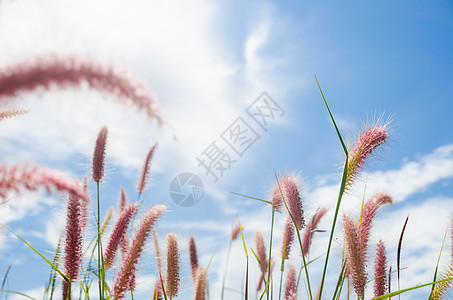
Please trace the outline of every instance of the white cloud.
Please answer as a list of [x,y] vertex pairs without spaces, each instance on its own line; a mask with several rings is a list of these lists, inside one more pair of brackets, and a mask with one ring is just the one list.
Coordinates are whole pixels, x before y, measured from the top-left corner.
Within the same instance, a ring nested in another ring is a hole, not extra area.
[[260,75],[266,69],[278,67],[271,57],[262,58],[260,50],[269,44],[272,15],[266,8],[260,15],[266,17],[257,19],[246,40],[237,42],[243,47],[243,57],[232,58],[222,39],[223,32],[217,32],[217,16],[223,13],[221,5],[202,0],[189,4],[182,1],[165,4],[155,1],[102,1],[95,4],[77,1],[62,2],[49,0],[41,5],[22,3],[3,3],[0,26],[11,30],[0,30],[0,39],[5,47],[0,50],[3,64],[37,54],[51,52],[88,54],[103,61],[118,63],[145,80],[160,97],[165,114],[166,127],[158,129],[147,121],[143,114],[137,115],[133,109],[125,109],[107,96],[89,91],[72,91],[43,93],[38,100],[35,94],[25,94],[18,99],[16,106],[25,107],[32,111],[29,115],[2,123],[0,137],[4,141],[3,150],[7,160],[64,161],[82,155],[84,162],[89,161],[95,137],[100,127],[106,123],[110,130],[109,156],[115,166],[139,168],[149,147],[156,141],[160,142],[154,165],[156,169],[177,172],[196,168],[195,157],[227,127],[239,114],[250,100],[256,98],[264,89],[284,91],[275,72],[272,79]]

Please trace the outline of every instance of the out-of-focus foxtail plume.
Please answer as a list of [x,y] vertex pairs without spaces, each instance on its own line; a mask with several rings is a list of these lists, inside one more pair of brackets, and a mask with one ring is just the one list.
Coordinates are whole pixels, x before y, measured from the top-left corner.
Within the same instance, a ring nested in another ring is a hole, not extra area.
[[40,187],[44,187],[49,192],[53,189],[64,192],[67,192],[85,200],[87,196],[79,184],[64,177],[63,175],[56,172],[42,169],[37,166],[32,166],[16,164],[17,165],[0,165],[0,198],[6,198],[10,192],[20,193],[23,190],[35,191]]
[[305,229],[305,230],[302,242],[302,246],[304,253],[305,256],[308,257],[312,241],[313,236],[322,217],[326,214],[327,210],[327,208],[321,208],[317,210]]
[[195,289],[194,300],[205,300],[206,298],[206,288],[207,272],[206,268],[202,267],[198,267],[197,270],[196,274]]
[[199,267],[198,263],[198,259],[196,246],[194,238],[192,234],[189,239],[189,251],[190,261],[192,272],[192,274],[194,282],[196,281],[196,276],[197,268]]
[[157,143],[152,146],[147,155],[144,163],[142,168],[138,183],[137,184],[137,189],[139,194],[142,194],[146,188],[152,158],[155,150],[157,146]]
[[66,55],[44,55],[31,60],[0,68],[0,103],[4,104],[7,103],[9,98],[15,97],[24,92],[31,92],[40,88],[48,90],[54,87],[62,88],[79,87],[83,83],[87,83],[91,88],[114,95],[124,104],[134,106],[146,112],[149,118],[157,120],[159,125],[163,123],[160,112],[157,106],[156,98],[148,91],[143,83],[133,78],[126,72],[115,67],[98,63],[85,57]]
[[285,227],[282,245],[282,251],[281,249],[282,255],[284,252],[285,256],[284,259],[288,259],[289,257],[292,241],[293,243],[294,235],[294,225],[290,217],[288,215]]

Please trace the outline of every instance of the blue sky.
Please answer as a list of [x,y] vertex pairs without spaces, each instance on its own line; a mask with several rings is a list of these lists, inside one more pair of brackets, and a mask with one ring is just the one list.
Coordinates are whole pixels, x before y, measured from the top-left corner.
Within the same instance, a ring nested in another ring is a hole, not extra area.
[[[135,182],[146,153],[154,142],[159,142],[152,168],[151,185],[144,196],[147,204],[164,203],[169,207],[158,228],[162,238],[172,230],[180,237],[183,266],[182,298],[192,294],[187,248],[190,233],[196,237],[202,264],[207,265],[213,252],[217,249],[209,274],[212,299],[217,299],[229,233],[238,216],[246,227],[245,236],[249,247],[254,247],[254,232],[260,229],[268,242],[270,210],[262,204],[230,194],[236,192],[258,197],[267,197],[274,183],[274,174],[300,173],[307,218],[321,205],[333,210],[342,160],[341,148],[314,79],[316,75],[346,140],[351,142],[365,121],[381,115],[391,120],[391,140],[371,163],[354,191],[345,198],[341,213],[357,216],[366,184],[367,197],[384,190],[393,196],[396,203],[383,209],[376,221],[372,240],[374,244],[382,237],[388,246],[389,258],[395,268],[396,243],[405,217],[410,214],[403,252],[402,287],[430,281],[445,231],[451,223],[453,196],[453,142],[451,113],[453,93],[453,5],[450,1],[308,2],[248,1],[214,2],[204,1],[160,3],[156,1],[67,1],[44,0],[39,3],[24,1],[0,1],[0,64],[5,65],[44,53],[80,54],[121,66],[143,80],[158,97],[167,123],[162,129],[147,120],[144,114],[123,106],[109,96],[84,89],[25,94],[13,100],[9,106],[31,109],[28,115],[2,122],[0,153],[4,162],[37,162],[63,171],[77,179],[89,173],[91,154],[96,135],[102,124],[109,127],[106,180],[102,188],[104,209],[116,204],[120,185],[124,185],[130,198],[135,199]],[[197,165],[196,158],[238,117],[248,118],[245,110],[265,90],[286,112],[271,123],[266,133],[254,126],[260,137],[216,184]],[[63,221],[65,198],[39,193],[17,198],[0,208],[2,221],[44,251],[53,251]],[[0,251],[1,271],[12,265],[8,281],[9,288],[39,297],[48,273],[48,267],[21,243],[4,233]],[[171,201],[168,191],[171,180],[182,171],[199,174],[205,186],[205,194],[200,203],[190,208],[179,207]],[[234,244],[227,286],[240,288],[245,258],[239,244]],[[137,298],[148,299],[155,272],[152,244],[146,251],[145,259],[154,263],[141,265],[142,280]],[[328,280],[331,285],[338,270],[341,247],[339,241],[334,247]],[[319,256],[324,253],[327,234],[320,234],[312,248]],[[279,249],[284,218],[277,217],[275,249]],[[448,238],[443,264],[449,265],[451,242]],[[314,283],[319,281],[321,263],[312,267]],[[411,299],[426,299],[427,289],[411,295]],[[333,215],[329,212],[320,228],[328,229]],[[257,264],[252,266],[252,283],[257,282]],[[341,227],[336,228],[336,240],[342,241]],[[229,292],[230,299],[239,299],[239,295]]]

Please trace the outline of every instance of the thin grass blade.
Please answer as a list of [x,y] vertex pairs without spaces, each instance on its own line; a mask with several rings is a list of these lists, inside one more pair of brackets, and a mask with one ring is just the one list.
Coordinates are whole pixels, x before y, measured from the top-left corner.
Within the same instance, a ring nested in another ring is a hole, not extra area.
[[234,192],[230,192],[230,193],[244,197],[255,200],[260,201],[271,205],[273,204],[269,201],[262,199],[254,197],[249,196]]
[[400,270],[401,254],[401,250],[402,242],[404,234],[409,217],[409,214],[406,219],[400,236],[397,251],[397,272],[398,286],[398,290],[400,290]]
[[323,92],[321,88],[317,78],[315,74],[314,76],[316,81],[322,96],[325,104],[327,108],[332,121],[342,146],[346,156],[348,156],[348,151],[346,146],[341,135],[339,130],[332,113],[326,100]]
[[58,273],[65,281],[69,282],[69,280],[58,268],[43,255],[36,249],[30,244],[10,229],[7,226],[3,225],[5,228],[22,241],[28,246],[42,258],[54,269],[58,272]]
[[390,293],[377,297],[370,299],[373,300],[378,300],[387,299],[393,296],[402,294],[403,293],[410,291],[428,286],[453,280],[453,278],[446,278],[448,279],[440,280],[420,285],[405,289],[397,291]]

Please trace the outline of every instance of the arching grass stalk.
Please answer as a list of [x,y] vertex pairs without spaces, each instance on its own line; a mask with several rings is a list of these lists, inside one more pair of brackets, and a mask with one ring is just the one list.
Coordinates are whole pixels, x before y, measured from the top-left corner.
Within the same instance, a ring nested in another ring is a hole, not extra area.
[[[272,206],[272,211],[271,224],[270,243],[269,250],[268,269],[268,275],[267,280],[268,284],[270,284],[271,270],[272,270],[271,261],[272,246],[273,234],[274,219],[275,213],[275,209],[273,205]],[[269,300],[269,288],[267,294],[267,299]]]
[[313,299],[308,271],[304,250],[302,245],[302,241],[300,235],[300,233],[297,226],[296,221],[290,211],[286,200],[281,188],[280,183],[278,179],[277,174],[275,174],[276,179],[283,201],[283,202],[294,225],[297,235],[300,247],[302,254],[303,261],[305,273],[307,281],[309,296],[310,299]]
[[346,277],[347,264],[345,259],[343,257],[342,267],[334,292],[332,299],[333,300],[337,300],[340,298],[344,282],[344,281]]
[[97,265],[98,269],[98,278],[99,292],[100,300],[104,299],[103,298],[103,290],[102,292],[103,286],[102,282],[101,269],[101,264],[102,254],[101,247],[100,226],[100,186],[99,181],[100,180],[96,181],[97,189],[97,229],[98,235],[97,233],[98,239],[97,237],[98,253],[98,261]]
[[[267,289],[268,291],[270,280],[266,285],[264,290],[259,299],[259,300],[263,300],[262,299],[264,296],[265,292],[266,294]],[[272,276],[271,279],[272,281]]]

